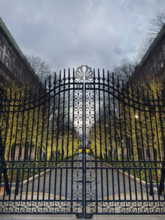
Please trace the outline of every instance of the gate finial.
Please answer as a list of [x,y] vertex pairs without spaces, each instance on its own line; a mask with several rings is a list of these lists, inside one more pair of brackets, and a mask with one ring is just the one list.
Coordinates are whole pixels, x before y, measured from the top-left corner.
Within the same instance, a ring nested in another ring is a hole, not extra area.
[[86,65],[80,65],[82,66],[78,67],[75,73],[77,83],[78,82],[92,82],[93,80],[94,75],[93,72],[92,68]]

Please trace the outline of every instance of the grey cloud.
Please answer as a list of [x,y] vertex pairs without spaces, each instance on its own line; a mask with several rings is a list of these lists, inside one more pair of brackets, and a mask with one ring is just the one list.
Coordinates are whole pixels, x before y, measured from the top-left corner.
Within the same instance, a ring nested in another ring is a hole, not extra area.
[[0,13],[2,18],[25,54],[30,53],[43,57],[51,64],[54,70],[57,70],[69,67],[76,67],[82,64],[87,64],[93,67],[110,69],[124,58],[134,58],[137,54],[145,35],[144,33],[148,24],[148,19],[149,19],[160,10],[165,9],[165,1],[161,0],[140,0],[136,1],[128,0],[70,0],[30,0],[26,1],[18,0],[0,0]]

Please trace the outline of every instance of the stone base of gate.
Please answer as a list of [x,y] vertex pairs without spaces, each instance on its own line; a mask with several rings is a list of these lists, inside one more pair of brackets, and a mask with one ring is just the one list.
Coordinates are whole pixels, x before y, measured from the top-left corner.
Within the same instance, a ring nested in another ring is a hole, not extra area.
[[129,214],[133,215],[140,214],[140,215],[147,214],[153,214],[157,213],[160,214],[160,213],[164,214],[165,212],[165,202],[149,201],[112,201],[108,202],[104,201],[97,202],[97,208],[96,206],[96,202],[87,203],[86,212],[90,214],[93,213],[103,214],[121,215],[129,215]]
[[[36,215],[0,215],[0,219],[3,220],[70,220],[77,219],[76,215],[47,215],[43,214],[43,215],[38,214]],[[112,215],[93,215],[92,220],[133,220],[131,219],[138,220],[144,220],[148,219],[153,220],[164,220],[164,215]]]

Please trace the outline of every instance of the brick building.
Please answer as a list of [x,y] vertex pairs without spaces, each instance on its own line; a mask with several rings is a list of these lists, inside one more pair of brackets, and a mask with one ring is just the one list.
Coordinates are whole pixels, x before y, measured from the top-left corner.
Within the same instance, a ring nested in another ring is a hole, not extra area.
[[145,78],[149,76],[153,77],[157,77],[165,86],[165,23],[164,25],[152,43],[148,50],[144,56],[141,61],[136,68],[135,71],[129,80],[129,83],[134,84],[141,85],[141,82],[145,80]]
[[4,23],[0,17],[0,81],[1,83],[10,84],[14,81],[18,87],[24,84],[26,85],[35,86],[39,85],[39,79],[30,66],[27,60],[20,49],[16,42],[9,31]]
[[[29,86],[34,88],[35,87],[39,86],[40,82],[39,79],[31,67],[21,50],[14,39],[4,23],[0,17],[0,87],[4,85],[9,85],[14,82],[16,86],[20,87],[23,85]],[[15,160],[25,160],[25,155],[33,160],[35,155],[34,152],[34,146],[29,147],[29,143],[26,144],[27,148],[25,149],[24,139],[22,143],[15,143],[11,148],[10,153],[10,157],[8,158]],[[13,148],[15,152],[15,154],[14,154],[13,154]],[[25,152],[26,149],[26,154]]]
[[[165,23],[148,49],[146,53],[139,64],[136,67],[134,72],[128,81],[128,84],[132,86],[136,86],[141,87],[142,83],[142,82],[146,82],[148,77],[154,78],[159,80],[163,85],[163,86],[165,90]],[[157,151],[153,146],[154,145],[151,144],[144,146],[141,146],[139,149],[141,149],[144,147],[144,156],[146,161],[149,160],[149,156],[150,156],[150,160],[156,160],[158,152]],[[160,154],[163,160],[164,154],[164,148],[162,145],[160,152]],[[129,147],[125,147],[124,152],[125,157],[127,154],[127,148]],[[142,154],[141,150],[139,152],[140,156],[141,155],[142,158]],[[129,143],[130,148],[132,147]]]

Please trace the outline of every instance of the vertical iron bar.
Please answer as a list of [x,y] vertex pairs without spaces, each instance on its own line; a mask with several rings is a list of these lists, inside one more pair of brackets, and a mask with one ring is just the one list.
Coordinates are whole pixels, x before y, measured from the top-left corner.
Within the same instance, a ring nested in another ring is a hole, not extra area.
[[[59,125],[60,121],[61,105],[60,101],[61,95],[61,70],[60,73],[58,83],[59,83],[57,92],[58,94],[58,105],[57,120],[57,128],[56,143],[56,165],[57,167],[58,159],[58,147],[59,143],[60,127],[60,123]],[[56,201],[56,197],[57,183],[56,185],[57,181],[57,175],[58,169],[56,169],[55,174],[54,189],[54,198]],[[60,155],[59,156],[60,158]]]
[[[67,166],[71,164],[68,162],[69,158],[68,157],[70,142],[70,79],[71,81],[70,74],[70,69],[68,69],[68,77],[67,81],[68,87],[68,123],[67,138],[67,150],[66,148],[67,154],[67,159],[66,159],[67,161],[66,166],[69,167]],[[66,169],[66,184],[65,188],[66,188],[65,194],[65,198],[67,201],[68,187],[68,169]]]
[[[4,122],[6,126],[5,130],[5,134],[4,137],[5,135],[4,144],[6,147],[7,137],[10,133],[9,132],[8,126],[7,126],[9,122],[10,115],[12,115],[11,108],[10,110],[11,105],[10,107],[10,102],[12,98],[12,90],[10,87],[9,92],[9,100],[8,97],[8,91],[7,89],[3,90],[4,92],[3,96],[4,96],[2,101],[4,101],[4,104],[7,103],[9,104],[6,104],[6,108],[5,108],[7,112],[7,114],[4,114],[4,116],[5,122],[3,119],[3,123]],[[7,156],[9,162],[11,158],[9,157],[11,156],[10,152],[11,148],[10,150],[10,146],[9,144],[8,157]],[[5,115],[7,115],[6,118],[5,120]]]
[[[44,163],[45,163],[44,174],[44,181],[43,192],[44,192],[43,201],[45,198],[45,193],[46,179],[46,175],[47,177],[46,171],[48,164],[51,164],[47,161],[49,160],[48,155],[48,142],[50,130],[49,126],[50,116],[50,101],[51,95],[50,97],[51,91],[51,77],[49,77],[48,86],[48,93],[44,94],[46,95],[46,105],[47,113],[46,111],[47,120],[46,137],[45,136],[46,140],[45,139],[46,148],[45,146],[46,155]],[[50,167],[49,176],[52,170]],[[45,120],[46,122],[46,119],[44,119]],[[50,144],[49,147],[50,149]]]
[[[27,136],[28,131],[28,127],[29,123],[28,125],[29,117],[29,109],[27,109],[27,119],[25,124],[27,124],[23,126],[25,126],[25,139],[24,137],[25,141],[24,145],[24,151],[23,160],[26,161],[26,148],[27,140],[28,134]],[[22,200],[23,188],[24,173],[25,174],[27,172],[25,168],[26,167],[26,163],[28,162],[23,163],[22,181],[21,190],[20,200]],[[25,115],[26,115],[25,106],[27,105],[28,108],[30,108],[30,105],[26,103],[25,104],[23,107],[24,111],[25,111]],[[27,90],[26,88],[25,91],[25,101],[27,98],[27,92],[29,96],[29,94]],[[14,112],[14,109],[13,110]]]
[[[123,154],[122,149],[123,151],[123,147],[122,138],[123,140],[122,133],[121,120],[121,116],[120,103],[120,99],[119,101],[120,95],[120,89],[119,78],[117,75],[117,82],[116,87],[117,91],[118,103],[118,131],[119,129],[118,133],[118,137],[120,144],[121,142],[120,147],[121,152],[120,154],[122,154],[122,163],[123,161]],[[118,183],[118,188],[119,196],[119,200],[121,199],[120,196],[120,181],[119,168],[117,169]],[[125,194],[125,188],[124,191],[124,199],[126,195]],[[124,168],[123,170],[123,177],[124,175]],[[119,155],[120,157],[119,159],[121,160],[121,156]],[[124,183],[125,185],[125,182],[123,182]],[[123,180],[124,181],[124,177]]]
[[[141,140],[141,142],[143,154],[142,160],[144,161],[145,164],[145,157],[144,146],[143,133],[142,120],[141,116],[143,112],[144,111],[140,110],[140,101],[139,90],[137,87],[137,98],[139,111],[138,109],[139,120],[140,130]],[[147,180],[146,177],[146,170],[142,169],[139,169],[140,180],[141,194],[141,200],[143,200],[143,190],[141,178],[141,172],[143,172],[144,170],[145,174],[145,181]],[[141,162],[140,166],[141,168],[142,164]]]
[[[3,172],[5,185],[5,189],[7,196],[10,192],[8,178],[7,174],[7,170],[5,162],[4,153],[4,147],[2,141],[2,133],[0,128],[0,145],[1,155],[2,153],[1,158],[1,167],[0,182],[0,188],[1,186],[1,180],[2,170]],[[5,196],[5,191],[4,194]]]
[[[11,154],[11,159],[12,163],[11,164],[10,184],[10,188],[9,201],[11,198],[11,192],[13,180],[13,174],[14,170],[13,166],[14,164],[15,156],[12,151],[12,147],[11,145],[13,136],[14,136],[13,132],[14,128],[14,121],[16,108],[15,104],[16,96],[16,91],[15,91],[11,89],[11,97],[10,102],[14,101],[13,102],[13,113],[11,115],[12,120],[11,127],[11,133],[9,133],[10,135],[9,151],[10,156]],[[12,95],[12,91],[13,93],[13,98]],[[10,106],[10,103],[9,104]]]
[[[106,105],[108,105],[108,104],[107,102],[105,106],[105,102],[109,99],[106,98],[105,100],[105,85],[107,87],[106,81],[107,82],[108,77],[106,74],[107,78],[105,78],[105,74],[103,69],[103,84],[104,82],[103,90],[104,92],[103,92],[104,112],[104,124],[105,140],[106,156],[106,163],[108,163],[108,153],[107,140],[108,130],[107,121],[106,119],[108,115],[105,110],[106,110]],[[105,170],[106,174],[106,180],[107,196],[108,201],[109,199],[109,184],[108,173],[109,169],[107,169]],[[108,95],[107,92],[106,90],[106,95]]]
[[[125,93],[125,88],[123,80],[122,81],[122,98],[123,102],[122,105],[123,115],[122,115],[123,117],[122,122],[123,120],[124,127],[123,131],[124,135],[123,135],[125,140],[124,140],[126,152],[127,156],[126,154],[126,161],[128,162],[129,159],[128,152],[129,151],[128,142],[129,139],[127,137],[128,134],[127,133],[126,122],[127,124],[126,111],[126,106],[127,108]],[[123,175],[124,189],[125,193],[126,193],[125,178],[125,171],[126,171],[125,167],[125,163],[124,162]],[[126,201],[127,195],[126,197],[127,194],[125,194],[124,197],[126,198],[124,198]],[[130,184],[129,186],[129,194],[130,192]],[[124,154],[124,158],[125,160],[125,156]]]
[[106,117],[106,112],[105,111],[106,107],[105,102],[106,102],[105,95],[105,87],[106,85],[105,72],[103,68],[103,106],[104,110],[103,108],[104,120],[104,134],[105,148],[105,152],[106,156],[105,154],[104,158],[106,161],[106,163],[108,159],[107,154],[107,132],[106,128],[107,130]]
[[[18,100],[18,104],[17,115],[16,130],[15,137],[14,152],[14,158],[16,153],[17,140],[18,136],[17,138],[18,132],[19,116],[20,112],[21,100],[21,96],[22,92],[20,89],[19,93],[18,98],[19,96]],[[15,193],[14,200],[16,200],[16,195],[18,195],[19,183],[19,178],[18,180],[19,176],[18,176],[19,174],[19,170],[17,168],[18,164],[17,162],[16,169],[16,182]]]
[[[66,79],[65,70],[64,68],[63,83],[63,110],[62,115],[63,113],[62,120],[62,154],[61,161],[63,161],[67,158],[64,157],[64,148],[65,146],[64,147],[65,142],[64,137],[65,139],[65,130],[64,126],[65,128],[64,122],[65,124],[65,93],[66,85],[65,83]],[[62,189],[62,184],[63,180],[62,176],[63,172],[63,170],[61,167],[60,172],[60,199],[61,201]]]
[[[1,161],[0,176],[0,187],[1,189],[2,174],[3,172],[5,185],[5,190],[7,195],[10,194],[9,182],[8,179],[6,166],[5,159],[5,149],[7,138],[7,131],[8,125],[7,127],[9,117],[10,105],[8,105],[8,110],[5,126],[6,126],[5,129],[5,134],[4,143],[3,145],[2,138],[2,131],[0,126],[0,157]],[[1,118],[4,116],[3,109],[3,102],[4,92],[4,88],[3,90],[0,86],[0,121],[4,119]],[[10,152],[9,150],[8,159],[9,161],[9,156]],[[11,89],[10,91],[10,98],[11,96]],[[7,95],[6,93],[6,97],[7,99]],[[4,194],[5,196],[5,191]],[[2,125],[3,127],[3,124]]]
[[34,183],[35,171],[35,166],[36,166],[34,162],[35,160],[35,151],[33,143],[34,127],[35,116],[36,100],[36,87],[33,92],[34,92],[33,100],[34,104],[34,106],[32,106],[32,116],[33,114],[32,119],[32,124],[31,133],[30,148],[30,152],[29,159],[30,157],[30,162],[33,168],[31,169],[33,173],[32,177],[33,177],[32,185],[31,194],[31,200],[33,200]]
[[[22,112],[23,110],[22,114],[22,118],[21,131],[20,142],[19,151],[19,155],[18,159],[20,163],[20,156],[21,158],[22,156],[22,139],[24,127],[24,117],[25,113],[26,97],[26,91],[25,89],[23,96],[24,96],[23,103]],[[24,169],[23,168],[24,164],[21,163],[22,164],[20,164],[22,168],[22,171],[21,173],[21,168],[19,171],[18,176],[18,180],[19,180],[20,172],[21,174],[22,172],[22,174],[21,183],[20,196],[20,200],[22,197],[23,181],[23,174]]]
[[114,158],[115,162],[118,161],[118,153],[117,138],[117,131],[116,127],[117,129],[116,116],[116,107],[115,98],[116,97],[115,94],[116,87],[115,89],[115,84],[114,73],[112,76],[112,82],[113,92],[112,90],[113,96],[113,114],[114,120],[113,118],[114,123],[113,121],[114,129],[114,134],[115,148],[115,152],[116,152],[115,154],[116,158]]
[[[9,201],[11,197],[11,193],[13,181],[13,176],[14,168],[13,168],[15,157],[14,159],[14,155],[12,151],[12,147],[11,145],[13,136],[15,135],[13,135],[14,131],[13,133],[14,127],[14,120],[16,107],[15,106],[16,95],[16,91],[15,91],[11,89],[10,88],[11,92],[10,94],[11,94],[10,98],[11,98],[9,103],[8,104],[9,106],[11,101],[12,102],[13,100],[13,111],[12,115],[11,119],[12,117],[11,129],[11,133],[9,133],[10,135],[9,153],[11,156],[12,163],[11,164],[10,182],[10,188]],[[3,200],[5,197],[5,193],[4,191]],[[13,97],[11,96],[13,95]],[[13,94],[12,93],[13,91]],[[10,111],[10,108],[9,109]]]
[[37,200],[39,199],[39,195],[40,181],[40,172],[41,156],[42,156],[41,153],[41,148],[37,148],[39,147],[37,146],[39,141],[37,140],[39,140],[38,135],[39,137],[39,127],[40,127],[39,125],[41,120],[40,117],[40,113],[42,114],[41,101],[42,85],[41,83],[39,89],[38,104],[37,119],[37,126],[36,139],[37,155],[34,157],[38,157],[39,155],[38,161],[40,161],[36,164],[38,164],[38,178],[37,193]]
[[[146,109],[147,105],[146,107],[146,98],[143,90],[142,97],[143,95],[144,110],[144,115],[145,121],[144,119],[145,129],[145,133],[147,145],[149,156],[149,163],[150,161],[150,157],[149,144],[148,131],[147,116],[146,112],[148,112],[148,109]],[[146,190],[147,198],[148,201],[149,199],[148,192],[148,188],[147,177],[146,178],[146,188],[147,192]],[[145,175],[147,176],[147,168],[145,168]]]
[[75,72],[73,68],[73,78],[72,76],[73,84],[73,95],[72,97],[73,101],[72,99],[73,104],[72,109],[72,155],[71,170],[71,212],[73,212],[73,186],[74,182],[73,177],[74,179],[73,175],[74,169],[74,157],[73,153],[74,149],[74,140],[75,142],[74,135],[75,131],[74,126],[74,114],[75,102],[74,104],[75,100]]
[[[117,105],[115,102],[116,100],[115,99],[116,95],[115,97],[115,92],[117,88],[116,88],[114,75],[112,75],[112,79],[113,91],[113,108],[114,124],[114,134],[115,138],[114,136],[115,142],[115,149],[116,155],[115,155],[117,158],[115,158],[115,165],[118,165],[118,163],[117,163],[119,159],[118,160],[118,149],[117,136],[118,132],[117,131],[117,115],[116,115],[118,110]],[[118,198],[120,201],[120,190],[119,175],[119,169],[118,166],[116,171],[117,173],[117,181],[116,185],[119,187],[117,187],[118,189]]]
[[[52,129],[51,134],[51,145],[50,143],[51,148],[50,159],[52,166],[51,165],[51,169],[53,165],[54,166],[52,155],[54,156],[54,151],[55,149],[53,148],[54,144],[54,132],[55,116],[55,108],[56,92],[56,74],[55,72],[53,84],[53,90],[52,88],[53,94],[52,106],[51,104],[52,108],[52,116],[53,114],[52,118],[51,131]],[[50,200],[51,186],[51,180],[53,169],[50,170],[49,179],[49,195],[48,200]],[[55,171],[56,173],[56,169],[54,169]]]
[[84,112],[82,112],[83,122],[82,120],[83,126],[82,124],[83,128],[83,132],[82,136],[83,140],[83,159],[82,157],[83,161],[83,217],[87,216],[86,215],[86,160],[85,153],[86,137],[86,82],[85,73],[83,76],[83,98],[82,96],[83,100],[82,107],[83,107],[82,111]]
[[53,104],[52,102],[53,107],[52,110],[53,114],[52,123],[52,127],[51,142],[51,159],[49,160],[54,161],[52,158],[52,154],[54,157],[55,153],[54,155],[55,151],[54,144],[54,140],[55,136],[54,138],[55,133],[54,128],[55,130],[55,112],[56,108],[55,110],[56,96],[56,83],[57,83],[56,79],[57,81],[56,76],[56,72],[55,72],[53,84],[53,102],[52,100]]
[[[130,153],[132,155],[133,159],[133,164],[134,164],[134,147],[133,140],[132,129],[133,131],[132,126],[131,113],[131,109],[130,105],[131,103],[130,99],[132,98],[131,95],[130,91],[128,90],[132,89],[127,86],[127,90],[128,104],[128,110],[129,120],[130,136],[130,142],[131,146]],[[131,169],[128,169],[129,178],[129,182],[130,196],[130,200],[132,200],[132,193],[131,184],[130,173]],[[132,158],[130,158],[129,161],[132,160]],[[131,165],[132,167],[132,164]]]
[[[135,117],[136,113],[136,107],[137,109],[136,104],[137,99],[136,101],[135,99],[135,91],[134,93],[133,88],[131,92],[131,93],[133,105],[133,122],[135,125],[135,144],[138,158],[136,162],[138,161],[138,163],[136,163],[135,164],[134,162],[135,166],[136,167],[137,165],[138,164],[139,167],[139,163],[140,157],[139,156],[138,142],[137,123],[137,119],[135,118],[136,116]],[[137,183],[136,178],[137,168],[136,168],[135,168],[134,169],[134,181],[135,189],[136,201],[138,200],[137,187]],[[141,176],[140,177],[141,179]]]
[[[45,134],[44,136],[45,126],[45,116],[47,112],[46,113],[47,109],[46,103],[47,87],[47,81],[45,80],[44,90],[43,99],[43,103],[44,101],[43,105],[42,120],[42,124],[41,139],[41,158],[44,151],[44,158],[43,163],[41,163],[42,165],[41,166],[43,170],[44,173],[45,171],[45,165],[46,163],[45,158],[46,160],[45,155],[46,157],[44,150],[45,150],[44,147],[44,142]],[[45,193],[44,191],[45,183],[43,180],[43,184],[42,189],[43,190],[42,195],[42,200],[44,200]]]
[[[110,143],[110,161],[112,165],[112,161],[115,159],[113,159],[113,155],[112,140],[112,122],[111,124],[112,119],[112,115],[111,104],[111,100],[110,96],[111,92],[110,75],[109,71],[108,74],[108,109],[109,115],[108,113],[109,125],[109,131],[110,139],[109,137],[110,141],[109,139]],[[112,188],[113,200],[115,200],[115,195],[114,180],[114,171],[115,170],[111,169],[112,177]]]
[[102,117],[101,112],[101,102],[100,104],[101,96],[101,81],[100,72],[98,68],[98,76],[99,92],[99,110],[98,108],[99,114],[99,135],[100,151],[100,162],[101,160],[100,165],[100,174],[101,178],[100,176],[101,180],[101,197],[103,201],[103,176],[102,169],[103,161],[103,157],[102,152],[103,154],[102,149],[102,132],[101,134],[102,130],[102,126],[101,121]]
[[96,103],[96,81],[95,68],[94,71],[94,132],[95,148],[95,168],[96,184],[96,191],[95,189],[96,197],[96,213],[98,213],[98,186],[97,188],[98,183],[97,185],[98,180],[97,177],[98,179],[97,175],[98,171],[97,158],[97,147],[96,132],[97,125],[96,118],[96,106],[97,108]]
[[[153,93],[153,89],[152,92],[152,96],[153,108],[153,112],[155,121],[156,137],[158,146],[157,146],[158,148],[159,160],[159,162],[161,157],[160,150],[160,144],[158,130],[158,122],[156,117],[157,111],[157,109],[155,103],[156,101]],[[155,158],[155,151],[153,152],[154,154],[154,158],[155,164],[154,162],[155,169],[156,181],[157,189],[159,188],[158,183],[159,185],[158,180],[158,176],[157,171],[158,171],[157,167],[158,168],[157,158]],[[160,200],[159,190],[158,193],[158,200]],[[154,125],[153,128],[154,130]],[[159,207],[160,209],[160,206]]]
[[[121,164],[123,165],[122,168],[123,186],[124,196],[124,200],[126,200],[126,194],[125,179],[125,169],[124,156],[123,153],[124,155],[124,150],[123,141],[124,143],[123,136],[124,138],[123,132],[124,134],[123,129],[124,131],[122,124],[123,124],[122,121],[124,118],[122,113],[121,106],[123,103],[119,100],[118,99],[119,113],[119,120],[120,134],[121,150],[121,159],[122,163]],[[122,89],[120,89],[119,76],[117,79],[117,88],[119,96],[120,96],[121,94],[121,99],[124,100],[124,97],[122,95],[123,95],[123,91],[119,91]],[[123,90],[123,87],[122,88]]]
[[[159,195],[162,195],[163,190],[164,192],[164,187],[165,171],[165,138],[164,133],[163,118],[162,113],[163,113],[161,109],[161,105],[160,100],[161,102],[160,98],[160,94],[158,92],[157,90],[158,109],[159,107],[159,117],[161,129],[161,134],[163,142],[163,147],[162,145],[164,154],[163,156],[163,160],[161,159],[162,162],[161,175],[160,183],[158,191]],[[163,108],[164,106],[164,98],[162,94]],[[165,199],[165,192],[164,194],[164,201]]]
[[[25,154],[24,152],[25,157],[23,158],[25,158],[25,160],[26,160],[25,156],[26,158],[27,155],[28,160],[27,158],[28,162],[30,162],[30,157],[31,145],[29,150],[28,147],[29,149],[29,138],[30,140],[29,135],[30,131],[29,127],[30,127],[29,123],[30,125],[29,121],[31,120],[31,116],[30,118],[31,114],[30,113],[32,97],[32,87],[29,92],[29,100],[28,109],[28,113],[27,128],[26,136],[25,149]],[[29,164],[31,167],[31,163],[28,163],[27,162],[28,167],[27,172],[27,177],[26,192],[26,200],[28,200],[28,194],[29,192],[28,193],[29,187],[28,189],[29,185],[29,175],[30,171]],[[27,142],[28,140],[28,144],[27,146]]]
[[[153,155],[154,157],[154,145],[153,130],[152,122],[151,113],[151,103],[149,93],[147,89],[147,99],[149,106],[149,119],[150,123],[151,135],[152,145]],[[151,168],[149,168],[150,172],[150,196],[153,196],[153,201],[154,199],[154,194],[153,187],[152,172],[152,163],[151,164]],[[154,160],[155,162],[155,157]],[[150,160],[152,161],[152,159]]]

